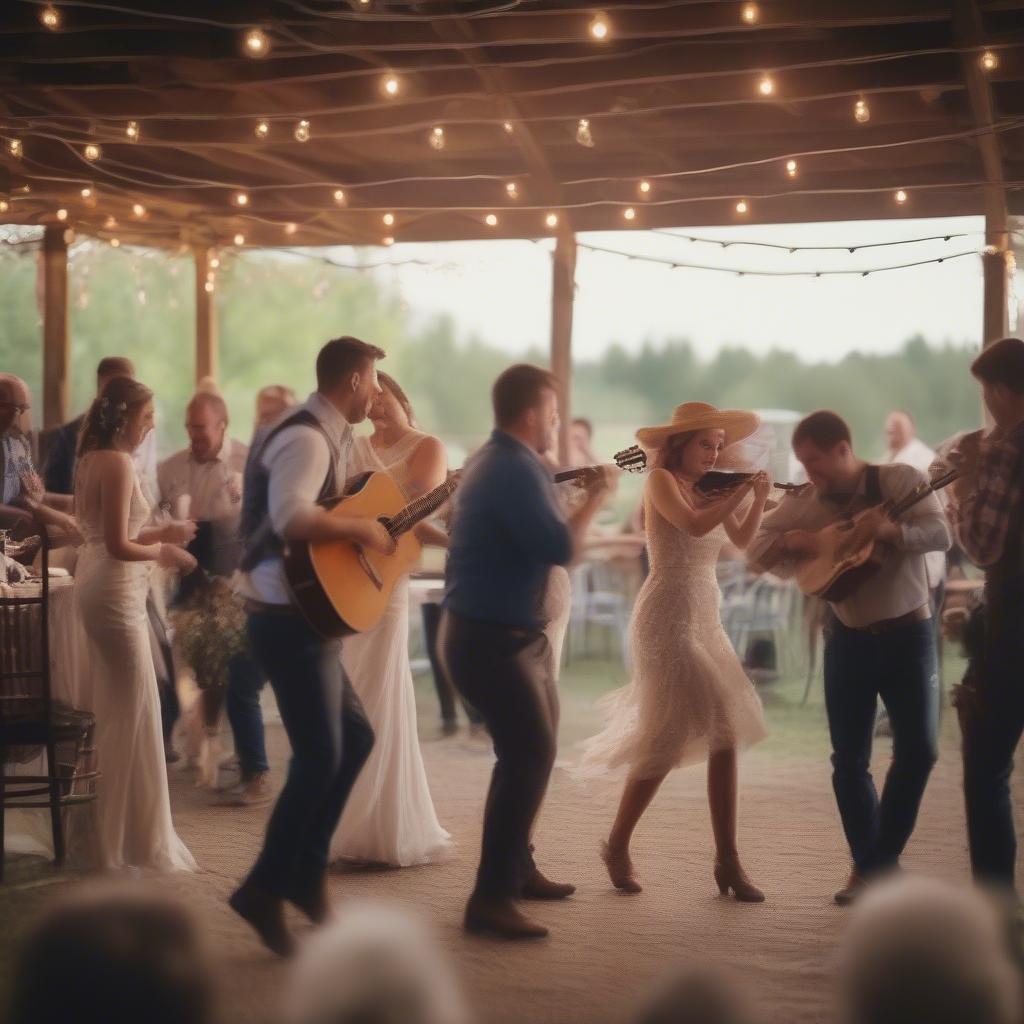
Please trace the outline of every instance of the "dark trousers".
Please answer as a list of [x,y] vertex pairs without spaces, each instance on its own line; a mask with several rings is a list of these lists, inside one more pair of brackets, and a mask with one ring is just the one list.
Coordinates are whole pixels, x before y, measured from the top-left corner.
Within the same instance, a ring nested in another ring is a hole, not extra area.
[[441,664],[460,693],[480,712],[493,740],[496,758],[485,808],[481,857],[474,892],[491,897],[518,897],[534,866],[530,842],[533,825],[545,794],[556,753],[559,709],[550,646],[544,633],[475,622],[445,610],[440,626],[439,651]]
[[[846,627],[833,616],[826,628],[824,663],[826,707],[833,750],[833,789],[856,869],[864,875],[895,866],[913,830],[924,789],[937,756],[938,683],[933,624],[929,618],[886,633],[875,634]],[[893,755],[880,801],[869,769],[877,704],[880,696],[888,712],[893,736]]]
[[[440,707],[442,722],[451,723],[457,721],[456,690],[441,665],[437,653],[438,635],[442,613],[441,604],[433,602],[424,602],[421,606],[421,611],[426,651],[430,663]],[[464,699],[463,706],[468,720],[474,724],[482,723],[482,716]]]
[[228,684],[226,698],[226,709],[243,780],[270,770],[265,749],[264,727],[260,698],[260,694],[265,682],[265,677],[250,653],[246,651],[235,656],[228,665]]
[[171,646],[167,637],[166,627],[151,594],[147,596],[146,607],[149,629],[150,643],[158,685],[163,738],[166,750],[170,750],[173,729],[180,715],[180,704],[176,688],[175,670]]
[[1017,847],[1009,785],[1015,751],[1024,729],[1024,597],[1018,597],[1009,608],[986,608],[982,647],[971,659],[964,682],[967,688],[957,702],[963,739],[964,791],[972,872],[977,881],[1013,887]]
[[282,898],[304,890],[326,869],[330,842],[350,791],[373,746],[374,734],[340,662],[340,643],[323,641],[298,614],[259,612],[248,616],[248,636],[257,663],[270,681],[292,749],[286,782],[269,820],[262,850],[246,882]]

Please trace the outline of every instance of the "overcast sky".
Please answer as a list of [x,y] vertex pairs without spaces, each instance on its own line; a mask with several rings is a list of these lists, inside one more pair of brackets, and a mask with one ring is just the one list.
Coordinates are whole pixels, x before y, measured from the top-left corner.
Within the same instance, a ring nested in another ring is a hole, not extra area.
[[[704,356],[734,342],[760,353],[779,346],[809,359],[836,360],[853,349],[887,353],[918,332],[932,342],[979,342],[982,314],[981,258],[971,255],[939,264],[860,277],[764,278],[667,267],[581,250],[578,257],[573,353],[577,359],[596,357],[615,340],[634,350],[647,338],[687,337]],[[634,253],[743,270],[789,270],[868,269],[978,250],[983,244],[982,219],[911,220],[677,230],[681,233],[734,241],[728,248],[647,232],[622,232],[581,235],[579,241]],[[384,258],[429,260],[430,267],[406,266],[375,271],[382,281],[396,285],[413,315],[420,319],[442,311],[453,316],[463,334],[474,333],[514,354],[534,345],[547,346],[550,327],[550,241],[481,242],[395,245]],[[857,251],[789,253],[734,244],[736,240],[772,242],[786,246],[815,244],[849,246],[963,232],[967,237]]]

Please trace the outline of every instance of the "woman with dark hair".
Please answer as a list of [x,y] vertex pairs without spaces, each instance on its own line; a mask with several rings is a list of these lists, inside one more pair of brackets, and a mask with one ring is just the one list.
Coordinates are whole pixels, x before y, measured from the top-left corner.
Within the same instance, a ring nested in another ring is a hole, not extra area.
[[143,496],[130,456],[153,427],[153,392],[130,377],[112,378],[87,413],[79,437],[75,477],[75,513],[86,542],[79,552],[74,593],[89,644],[97,723],[96,742],[102,782],[99,787],[96,820],[97,855],[102,868],[152,867],[164,870],[194,870],[196,862],[174,831],[170,810],[158,690],[148,633],[146,600],[153,563],[173,571],[192,572],[197,563],[182,547],[194,537],[194,523],[174,522],[146,528],[151,510]]
[[644,490],[644,520],[652,567],[635,604],[631,630],[633,677],[629,685],[607,697],[607,728],[588,742],[582,765],[584,774],[628,765],[629,773],[603,857],[613,884],[624,892],[640,892],[628,850],[633,831],[671,769],[708,760],[708,794],[716,851],[714,877],[722,895],[732,891],[740,901],[759,902],[765,898],[745,874],[737,850],[737,751],[760,740],[765,733],[761,704],[725,633],[719,617],[720,594],[715,569],[720,550],[727,541],[743,549],[757,531],[771,485],[766,473],[752,475],[726,498],[709,503],[701,500],[693,487],[703,474],[713,469],[723,449],[753,434],[760,422],[753,412],[718,410],[701,402],[677,406],[671,424],[638,430],[637,439],[656,456]]
[[[331,844],[332,860],[403,867],[436,861],[446,854],[450,837],[437,821],[418,742],[416,706],[408,650],[409,587],[407,578],[395,587],[382,621],[371,631],[346,638],[342,651],[342,662],[376,735],[375,745],[353,788]],[[391,376],[378,370],[377,377],[382,391],[368,414],[374,429],[372,435],[354,440],[349,463],[350,474],[371,471],[389,473],[410,501],[444,483],[447,473],[447,456],[441,440],[416,429],[412,406],[403,390]],[[440,543],[435,529],[421,525],[417,532],[423,542]]]

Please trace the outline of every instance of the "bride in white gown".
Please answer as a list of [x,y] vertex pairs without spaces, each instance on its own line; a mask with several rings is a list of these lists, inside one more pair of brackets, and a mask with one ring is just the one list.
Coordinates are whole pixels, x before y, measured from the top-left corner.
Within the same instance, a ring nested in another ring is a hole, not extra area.
[[148,867],[163,870],[195,870],[196,862],[175,831],[171,817],[157,683],[148,634],[146,604],[149,576],[154,564],[186,572],[195,568],[195,560],[181,546],[195,534],[194,523],[175,523],[145,529],[151,511],[142,494],[130,455],[153,427],[152,391],[128,377],[111,380],[87,414],[79,444],[75,483],[75,514],[85,541],[77,561],[74,595],[88,641],[97,725],[96,738],[100,776],[95,821],[96,853],[100,868]]
[[[329,851],[332,860],[406,867],[441,860],[450,847],[450,836],[439,823],[431,797],[418,739],[416,705],[408,650],[409,582],[407,577],[395,587],[383,619],[373,630],[346,638],[342,647],[342,662],[375,732],[374,747],[350,794]],[[354,442],[349,461],[349,475],[367,471],[387,472],[398,484],[410,501],[444,482],[448,463],[441,441],[414,428],[411,406],[394,379],[378,370],[382,393],[368,415],[374,427],[373,437],[360,437]],[[422,523],[417,532],[422,541],[445,545],[445,535]]]

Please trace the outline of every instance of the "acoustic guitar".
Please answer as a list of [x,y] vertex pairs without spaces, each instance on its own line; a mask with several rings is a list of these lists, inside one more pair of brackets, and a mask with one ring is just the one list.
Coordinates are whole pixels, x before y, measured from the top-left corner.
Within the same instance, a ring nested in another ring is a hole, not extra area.
[[[824,527],[815,534],[818,542],[818,551],[814,556],[800,563],[795,576],[803,594],[820,597],[831,602],[841,601],[852,594],[881,568],[886,556],[886,546],[873,538],[865,540],[857,525],[874,509],[869,508],[850,518],[846,518]],[[956,469],[945,472],[931,481],[923,482],[902,499],[895,502],[886,502],[881,506],[891,520],[895,521],[912,507],[932,493],[950,484],[961,474]]]
[[294,603],[315,631],[328,640],[368,630],[381,621],[396,583],[419,559],[422,546],[411,530],[443,505],[457,489],[459,474],[455,473],[446,482],[409,504],[393,478],[383,472],[369,472],[356,478],[345,494],[329,508],[329,515],[341,518],[372,518],[381,523],[396,542],[396,550],[388,555],[368,550],[352,542],[326,541],[320,542],[290,541],[283,556],[286,578]]

